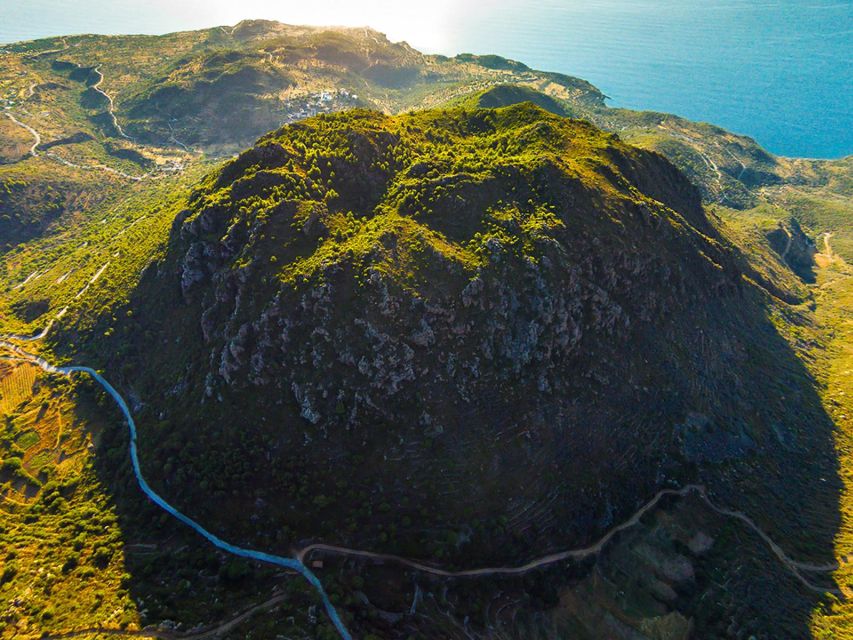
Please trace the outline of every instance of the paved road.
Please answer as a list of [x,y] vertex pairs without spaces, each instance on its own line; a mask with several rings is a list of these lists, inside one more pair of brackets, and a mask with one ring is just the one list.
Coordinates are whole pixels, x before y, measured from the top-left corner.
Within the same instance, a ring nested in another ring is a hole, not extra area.
[[325,591],[318,577],[298,558],[285,557],[238,546],[225,541],[206,529],[200,524],[169,503],[150,487],[143,474],[137,451],[137,432],[135,422],[124,398],[104,377],[92,368],[83,366],[71,366],[57,367],[41,357],[27,352],[7,339],[0,339],[0,346],[12,351],[17,357],[37,365],[47,372],[65,375],[80,373],[90,376],[109,394],[124,416],[130,433],[129,450],[133,471],[139,486],[145,495],[160,508],[195,531],[216,547],[232,555],[275,565],[298,572],[316,589],[332,622],[340,635],[345,640],[353,639]]

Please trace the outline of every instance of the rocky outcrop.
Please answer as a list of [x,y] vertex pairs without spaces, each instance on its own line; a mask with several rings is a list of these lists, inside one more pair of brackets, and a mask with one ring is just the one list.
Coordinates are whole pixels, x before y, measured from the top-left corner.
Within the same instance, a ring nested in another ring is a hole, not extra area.
[[766,233],[771,246],[781,259],[798,275],[806,282],[814,282],[814,256],[817,251],[814,241],[804,232],[796,220],[792,219]]

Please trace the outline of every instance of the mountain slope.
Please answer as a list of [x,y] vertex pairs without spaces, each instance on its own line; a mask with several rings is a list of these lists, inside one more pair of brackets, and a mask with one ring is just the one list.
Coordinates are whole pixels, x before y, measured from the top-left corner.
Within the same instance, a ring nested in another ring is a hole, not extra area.
[[[526,557],[528,551],[587,541],[664,485],[701,479],[715,482],[719,495],[733,497],[753,482],[793,488],[812,486],[811,472],[782,473],[792,443],[818,452],[825,445],[827,421],[810,395],[809,382],[762,313],[765,292],[749,282],[758,277],[707,219],[695,189],[662,157],[631,148],[583,123],[553,116],[529,104],[497,110],[423,112],[394,118],[364,111],[318,118],[278,130],[207,179],[176,221],[165,260],[147,273],[112,332],[121,338],[126,383],[149,402],[140,411],[144,457],[167,474],[153,481],[203,521],[214,521],[235,537],[278,548],[317,538],[467,565]],[[789,515],[792,503],[768,501],[759,517],[789,541],[823,539],[831,529],[798,533]],[[818,427],[806,432],[774,390],[776,385],[795,391],[798,406]]]
[[497,85],[483,91],[456,101],[459,105],[469,108],[497,108],[526,102],[530,102],[554,114],[565,116],[570,115],[565,105],[554,98],[542,92],[523,85]]

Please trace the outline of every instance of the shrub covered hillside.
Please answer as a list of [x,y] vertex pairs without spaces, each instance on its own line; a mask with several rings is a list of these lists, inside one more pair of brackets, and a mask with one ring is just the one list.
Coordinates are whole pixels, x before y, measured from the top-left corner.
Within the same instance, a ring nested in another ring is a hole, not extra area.
[[[139,399],[140,453],[155,488],[229,539],[283,551],[312,538],[471,567],[591,541],[664,487],[695,481],[712,482],[718,500],[735,502],[746,484],[772,485],[752,517],[805,553],[832,533],[798,527],[796,495],[810,494],[811,508],[831,510],[823,466],[827,424],[802,369],[768,319],[769,292],[703,211],[697,190],[662,155],[635,149],[585,123],[524,104],[498,109],[426,111],[393,117],[363,110],[323,116],[281,128],[201,182],[174,223],[166,257],[148,269],[111,336],[122,355],[109,365]],[[793,464],[795,447],[812,454],[813,467]]]

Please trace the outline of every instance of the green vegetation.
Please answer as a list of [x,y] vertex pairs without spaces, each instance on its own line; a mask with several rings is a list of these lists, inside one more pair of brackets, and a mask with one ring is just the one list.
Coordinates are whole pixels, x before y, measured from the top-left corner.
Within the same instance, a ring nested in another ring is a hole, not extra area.
[[[0,75],[0,92],[29,125],[57,134],[44,139],[65,138],[79,132],[97,139],[102,133],[111,136],[118,148],[125,152],[134,147],[118,134],[109,115],[104,113],[106,98],[90,88],[102,72],[104,78],[100,88],[114,99],[117,118],[132,139],[163,152],[197,145],[216,153],[229,153],[244,147],[268,130],[309,115],[362,105],[393,111],[441,103],[474,87],[520,81],[552,85],[568,96],[588,104],[601,102],[601,94],[592,85],[576,78],[536,72],[523,65],[494,56],[463,56],[453,59],[424,55],[401,43],[390,43],[383,35],[368,29],[331,29],[296,27],[262,21],[243,21],[230,34],[219,28],[157,36],[79,36],[66,38],[67,48],[55,40],[21,44],[1,57],[8,66]],[[36,100],[59,109],[47,116],[39,116],[27,107]],[[56,52],[38,57],[26,57],[35,49]],[[19,144],[9,148],[10,157],[20,156]],[[36,93],[18,104],[35,82]]]
[[68,308],[61,322],[76,333],[84,333],[111,316],[111,309],[128,298],[145,267],[163,250],[171,224],[178,210],[173,203],[181,200],[185,183],[205,170],[205,165],[200,164],[180,175],[123,188],[121,201],[108,188],[101,191],[108,196],[91,208],[85,217],[61,221],[50,233],[15,248],[0,259],[5,279],[4,293],[0,301],[0,318],[8,331],[37,333],[63,308]]
[[[237,616],[246,606],[267,600],[271,588],[294,607],[284,627],[296,634],[311,626],[305,613],[315,604],[312,590],[300,581],[281,581],[269,568],[234,561],[213,553],[205,543],[182,528],[142,497],[129,470],[126,433],[107,399],[95,393],[90,384],[37,373],[30,364],[0,364],[0,387],[3,391],[0,421],[0,543],[3,549],[0,566],[0,638],[39,637],[46,633],[101,628],[130,632],[177,617],[187,627],[212,628]],[[11,404],[7,391],[18,386],[28,388]]]
[[[36,333],[58,317],[45,342],[27,345],[53,359],[97,365],[127,396],[140,420],[140,455],[155,488],[225,538],[283,554],[313,539],[394,553],[455,568],[520,563],[549,550],[589,544],[662,487],[704,482],[717,503],[745,511],[793,558],[820,563],[842,560],[833,580],[816,571],[812,582],[849,591],[851,451],[851,162],[774,158],[748,138],[670,115],[607,108],[599,91],[582,80],[540,72],[497,56],[426,56],[369,30],[330,30],[248,21],[231,28],[157,36],[81,36],[16,44],[0,56],[0,101],[42,140],[7,116],[0,120],[0,316],[2,332]],[[125,430],[110,404],[88,384],[44,376],[25,364],[0,363],[0,610],[0,637],[57,633],[94,626],[131,630],[168,620],[212,626],[274,596],[273,613],[248,616],[233,635],[334,637],[305,583],[216,553],[141,498],[127,467]],[[501,580],[431,581],[394,567],[325,557],[319,575],[358,637],[460,637],[505,627],[526,637],[599,636],[602,628],[676,638],[691,625],[699,636],[847,637],[851,612],[846,600],[809,592],[744,528],[687,499],[663,503],[595,559]],[[255,146],[227,162],[219,161],[271,129]],[[695,551],[697,531],[714,539],[708,551]]]
[[10,404],[7,394],[0,416],[5,428],[0,439],[3,484],[0,488],[3,515],[0,533],[4,556],[0,561],[0,599],[5,613],[0,621],[0,636],[11,637],[28,629],[33,633],[53,628],[66,629],[80,625],[88,619],[101,620],[126,628],[138,622],[137,607],[130,597],[123,562],[122,536],[113,504],[97,477],[91,450],[100,436],[101,421],[84,420],[74,412],[74,387],[36,376],[31,365],[1,365],[0,382],[5,388],[24,382],[31,392]]
[[[839,507],[842,515],[842,524],[835,541],[834,555],[840,566],[834,577],[846,596],[853,581],[853,566],[847,561],[853,549],[853,453],[853,411],[851,407],[853,395],[853,286],[853,267],[838,255],[824,252],[817,257],[821,266],[817,284],[818,316],[827,332],[827,356],[819,363],[823,381],[823,401],[836,423],[836,447],[840,472],[844,487]],[[815,611],[813,615],[813,633],[817,638],[853,638],[851,602],[847,597],[834,600],[830,604]]]

